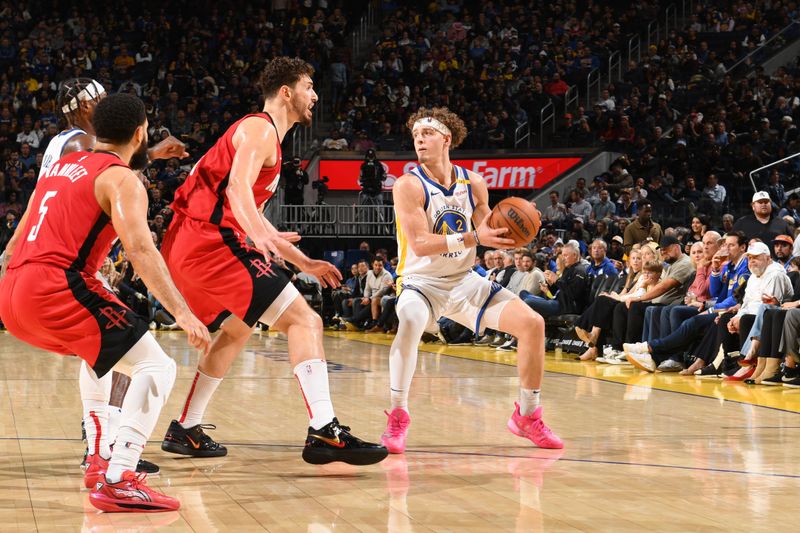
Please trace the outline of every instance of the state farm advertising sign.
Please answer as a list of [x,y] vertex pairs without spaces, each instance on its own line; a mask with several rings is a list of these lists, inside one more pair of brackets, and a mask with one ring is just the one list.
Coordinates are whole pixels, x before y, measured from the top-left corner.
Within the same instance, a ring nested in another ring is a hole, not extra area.
[[[582,158],[574,157],[555,158],[470,159],[454,160],[453,163],[483,176],[488,184],[489,189],[539,189],[580,162]],[[360,190],[358,179],[363,159],[355,160],[323,160],[319,164],[319,177],[327,176],[330,180],[328,184],[331,190]],[[416,167],[417,162],[410,160],[389,160],[381,162],[386,172],[385,190],[390,190],[397,178]]]

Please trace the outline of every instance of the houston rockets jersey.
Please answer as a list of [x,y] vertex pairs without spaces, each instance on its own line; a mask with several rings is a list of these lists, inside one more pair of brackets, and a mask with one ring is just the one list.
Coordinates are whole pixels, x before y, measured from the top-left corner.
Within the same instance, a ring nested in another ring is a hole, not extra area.
[[30,213],[8,268],[18,268],[28,263],[39,263],[48,264],[65,269],[81,271],[93,275],[98,271],[117,236],[109,216],[102,210],[95,197],[95,178],[111,166],[127,166],[117,155],[106,152],[89,152],[81,151],[68,154],[54,163],[39,177],[34,194],[34,201],[29,207]]
[[[232,212],[227,192],[231,168],[236,151],[233,144],[233,137],[239,124],[249,117],[259,117],[274,124],[267,112],[245,116],[230,126],[225,133],[215,144],[197,163],[184,183],[177,189],[171,207],[176,213],[198,221],[209,222],[216,225],[232,228],[244,233]],[[280,143],[276,141],[277,159],[275,166],[262,168],[252,188],[256,204],[260,208],[273,194],[278,186],[282,161]]]

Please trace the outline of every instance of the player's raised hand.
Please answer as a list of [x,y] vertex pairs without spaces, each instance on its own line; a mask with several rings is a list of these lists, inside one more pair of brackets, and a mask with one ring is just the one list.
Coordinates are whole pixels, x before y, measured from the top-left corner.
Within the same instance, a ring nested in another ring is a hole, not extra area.
[[182,159],[190,156],[186,150],[186,145],[174,136],[169,136],[150,149],[148,154],[151,160],[160,159],[166,159],[177,158]]
[[176,322],[180,328],[187,332],[188,336],[188,343],[205,354],[210,347],[211,341],[210,333],[204,324],[193,314],[189,311],[175,315]]
[[478,240],[481,246],[482,246],[494,249],[508,249],[514,247],[515,241],[510,239],[502,237],[508,232],[508,228],[502,228],[494,229],[489,226],[489,220],[491,217],[491,212],[489,212],[480,224],[477,229]]
[[301,268],[302,271],[308,274],[315,276],[320,282],[323,288],[329,287],[334,288],[341,286],[342,275],[334,265],[326,261],[309,259],[306,265]]

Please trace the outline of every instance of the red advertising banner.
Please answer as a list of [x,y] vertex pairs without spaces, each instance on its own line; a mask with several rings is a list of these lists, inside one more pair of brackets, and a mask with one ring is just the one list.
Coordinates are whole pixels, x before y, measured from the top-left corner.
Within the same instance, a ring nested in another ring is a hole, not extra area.
[[[580,162],[581,158],[576,157],[556,158],[547,158],[472,159],[456,160],[452,162],[485,177],[489,189],[539,189]],[[319,177],[327,176],[330,180],[328,184],[331,190],[359,190],[358,177],[363,160],[321,160],[319,164]],[[418,162],[410,160],[390,160],[381,162],[386,172],[387,179],[384,183],[384,190],[390,190],[397,178],[416,166]]]

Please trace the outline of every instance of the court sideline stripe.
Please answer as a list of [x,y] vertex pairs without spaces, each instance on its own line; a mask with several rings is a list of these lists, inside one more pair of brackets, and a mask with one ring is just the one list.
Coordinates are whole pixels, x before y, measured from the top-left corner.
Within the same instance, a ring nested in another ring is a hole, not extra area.
[[[626,383],[598,377],[579,375],[561,371],[546,370],[547,373],[556,374],[560,376],[576,378],[583,378],[618,385],[639,387],[649,390],[684,395],[692,397],[701,398],[712,400],[719,400],[719,398],[693,393],[652,387],[641,385]],[[421,349],[418,351],[433,355],[441,355],[454,358],[482,363],[512,367],[517,366],[511,364],[472,358],[468,357]],[[752,403],[739,400],[727,399],[722,399],[726,402],[750,406],[793,414],[800,414],[796,411]],[[374,343],[364,340],[341,337],[331,336],[333,338],[341,338],[353,342],[357,342],[374,346],[385,346],[382,344]]]

